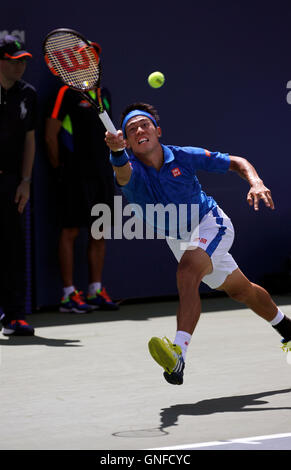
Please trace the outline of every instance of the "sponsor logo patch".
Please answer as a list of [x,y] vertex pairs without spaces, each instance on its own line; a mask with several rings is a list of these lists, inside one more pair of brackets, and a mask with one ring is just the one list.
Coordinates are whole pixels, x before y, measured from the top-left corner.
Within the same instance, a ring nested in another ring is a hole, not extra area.
[[181,174],[181,172],[179,168],[177,167],[171,170],[171,171],[174,177],[180,176]]

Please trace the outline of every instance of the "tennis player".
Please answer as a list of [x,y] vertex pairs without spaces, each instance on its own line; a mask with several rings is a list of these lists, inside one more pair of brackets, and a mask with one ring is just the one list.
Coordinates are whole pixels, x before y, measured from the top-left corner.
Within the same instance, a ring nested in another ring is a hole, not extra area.
[[[171,232],[177,232],[177,227],[165,226],[164,233],[168,244],[178,261],[177,276],[177,284],[179,296],[179,306],[177,314],[177,330],[173,343],[167,338],[152,337],[149,343],[149,350],[153,358],[164,370],[164,378],[171,384],[182,384],[186,353],[201,312],[199,289],[201,280],[211,288],[226,292],[232,298],[244,304],[269,323],[283,337],[282,342],[286,350],[291,350],[291,320],[284,315],[274,302],[266,290],[248,280],[242,272],[229,252],[234,239],[234,230],[230,218],[226,215],[213,198],[205,194],[196,175],[197,170],[221,173],[232,171],[248,181],[250,188],[247,195],[248,204],[258,211],[260,200],[273,211],[274,205],[270,190],[266,187],[253,166],[244,158],[218,152],[211,152],[202,148],[165,145],[160,143],[161,131],[157,111],[150,105],[143,103],[135,103],[126,108],[122,115],[121,128],[116,135],[106,132],[105,140],[111,151],[110,160],[113,166],[117,182],[129,202],[139,204],[146,218],[146,204],[175,204],[178,208],[179,204],[197,204],[199,208],[199,237],[196,229],[184,240],[179,232],[176,237],[172,237]],[[191,211],[189,211],[186,229],[191,226]]]

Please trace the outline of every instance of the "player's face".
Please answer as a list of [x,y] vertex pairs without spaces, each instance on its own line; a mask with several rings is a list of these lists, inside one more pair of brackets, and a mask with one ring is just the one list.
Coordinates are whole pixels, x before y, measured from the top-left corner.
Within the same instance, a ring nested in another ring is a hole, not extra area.
[[160,127],[156,127],[150,119],[144,116],[136,116],[129,120],[126,126],[127,143],[128,145],[136,156],[145,154],[153,150],[159,143],[159,138],[161,135],[161,131]]
[[21,58],[23,59],[10,59],[0,60],[0,71],[3,76],[4,79],[8,82],[15,82],[21,79],[26,67],[26,59]]

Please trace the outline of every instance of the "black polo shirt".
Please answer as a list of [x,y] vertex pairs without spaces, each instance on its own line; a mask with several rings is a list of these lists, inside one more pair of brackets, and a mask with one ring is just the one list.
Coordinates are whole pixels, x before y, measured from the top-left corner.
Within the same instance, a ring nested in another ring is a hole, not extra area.
[[19,173],[21,170],[24,145],[25,136],[28,131],[36,129],[36,119],[37,97],[35,89],[31,85],[21,79],[12,86],[8,91],[0,86],[0,170],[9,173]]
[[[80,93],[63,85],[59,90],[56,96],[49,105],[48,116],[62,122],[62,127],[59,135],[60,157],[65,171],[87,178],[106,177],[112,178],[112,167],[109,161],[109,150],[105,142],[105,129],[95,109]],[[104,106],[110,116],[111,113],[111,98],[110,93],[107,89],[103,88],[101,94]]]

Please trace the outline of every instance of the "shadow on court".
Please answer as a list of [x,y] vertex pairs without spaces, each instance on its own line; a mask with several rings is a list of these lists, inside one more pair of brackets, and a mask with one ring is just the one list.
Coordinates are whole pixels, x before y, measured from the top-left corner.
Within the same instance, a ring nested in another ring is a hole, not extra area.
[[[162,299],[153,301],[136,301],[136,303],[120,303],[120,309],[116,311],[105,311],[97,310],[87,314],[61,313],[53,309],[49,312],[45,311],[28,315],[27,318],[33,327],[38,328],[49,326],[57,326],[74,324],[91,323],[101,323],[119,321],[145,321],[154,318],[166,316],[175,316],[178,306],[178,301],[176,297],[167,301]],[[217,311],[229,311],[246,308],[245,305],[236,302],[223,294],[221,296],[218,292],[218,296],[202,297],[201,303],[202,305],[202,313],[209,313]],[[290,305],[291,301],[290,295],[283,296],[272,296],[277,305]]]
[[6,339],[0,339],[0,346],[20,346],[39,345],[43,345],[51,347],[80,347],[83,345],[75,343],[80,343],[80,340],[60,339],[47,338],[34,335],[36,336],[18,337],[10,337]]
[[271,391],[254,394],[237,396],[225,397],[203,400],[193,404],[179,404],[171,406],[172,407],[162,409],[160,413],[161,421],[160,429],[163,430],[169,427],[178,425],[179,416],[191,416],[208,415],[217,413],[238,412],[242,412],[276,410],[291,410],[291,407],[282,407],[260,406],[258,405],[265,405],[269,403],[265,398],[269,396],[288,393],[291,393],[291,388],[274,391]]
[[125,321],[129,320],[134,321],[144,321],[156,317],[176,315],[177,301],[170,301],[168,302],[162,302],[139,304],[121,305],[119,310],[115,311],[106,311],[96,310],[86,314],[68,313],[61,313],[56,310],[53,310],[49,312],[44,311],[27,315],[27,319],[34,328],[38,328],[50,326],[58,326],[79,324],[102,323],[120,321]]

